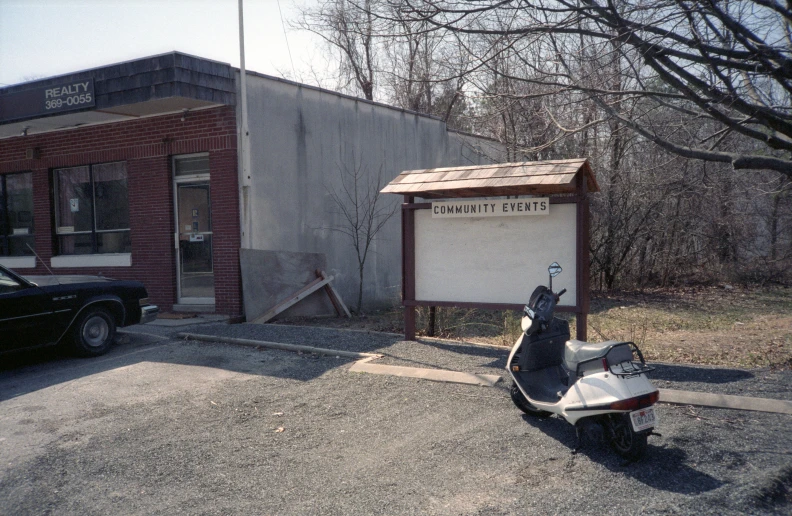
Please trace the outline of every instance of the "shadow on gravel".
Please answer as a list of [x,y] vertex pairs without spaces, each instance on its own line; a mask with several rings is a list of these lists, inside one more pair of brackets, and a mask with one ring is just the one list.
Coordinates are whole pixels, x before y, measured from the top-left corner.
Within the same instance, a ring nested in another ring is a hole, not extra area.
[[657,369],[651,374],[651,380],[660,380],[682,382],[692,382],[718,384],[730,383],[744,380],[754,378],[752,373],[743,370],[688,366],[667,364],[650,364]]
[[[603,466],[609,470],[629,476],[655,489],[681,494],[690,495],[702,494],[721,487],[724,483],[705,473],[696,470],[686,464],[687,453],[680,448],[655,446],[650,439],[645,456],[638,462],[627,462],[610,449],[602,435],[588,435],[584,439],[583,445],[578,453]],[[525,422],[568,447],[571,455],[577,444],[576,429],[563,419],[555,417],[539,418],[523,415]]]
[[59,360],[70,359],[75,359],[67,351],[57,346],[49,346],[36,349],[6,353],[0,356],[0,372],[17,369],[28,366],[47,363]]
[[[466,344],[453,344],[453,343],[419,339],[417,342],[423,345],[442,351],[454,353],[466,356],[480,357],[491,360],[485,363],[479,364],[479,366],[486,367],[491,367],[499,369],[505,369],[509,351],[508,347],[502,349]],[[431,366],[436,367],[436,365]]]
[[301,381],[309,381],[324,374],[328,371],[350,363],[356,359],[284,351],[188,341],[179,342],[167,339],[141,335],[121,334],[116,337],[115,344],[106,355],[95,358],[76,358],[58,347],[51,347],[4,354],[0,360],[0,401],[5,400],[78,379],[146,362],[155,362],[187,366],[206,367],[247,374],[285,378]]

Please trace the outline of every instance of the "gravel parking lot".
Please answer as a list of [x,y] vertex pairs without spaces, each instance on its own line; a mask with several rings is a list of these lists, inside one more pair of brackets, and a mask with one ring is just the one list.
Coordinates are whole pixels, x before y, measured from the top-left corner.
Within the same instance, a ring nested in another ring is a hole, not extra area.
[[[647,455],[641,463],[626,464],[604,446],[591,443],[574,456],[575,429],[559,418],[537,420],[523,416],[510,402],[505,383],[489,388],[347,372],[351,359],[179,340],[174,330],[146,327],[147,334],[125,334],[107,357],[80,361],[49,351],[4,358],[0,370],[0,514],[602,514],[789,514],[792,510],[792,444],[786,434],[791,416],[665,405],[659,405],[661,437],[652,437]],[[386,354],[378,363],[443,368],[487,374],[502,374],[506,351],[440,342],[410,343],[388,335],[281,326],[205,324],[187,331]],[[664,364],[652,378],[659,387],[792,399],[792,376],[789,372],[741,371]]]

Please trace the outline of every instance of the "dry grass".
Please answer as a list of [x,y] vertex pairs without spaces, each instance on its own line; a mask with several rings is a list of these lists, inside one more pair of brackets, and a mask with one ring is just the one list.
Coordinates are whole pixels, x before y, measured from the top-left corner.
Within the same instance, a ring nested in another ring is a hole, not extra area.
[[792,368],[792,291],[783,288],[769,289],[731,289],[708,288],[626,294],[597,298],[589,318],[592,340],[617,339],[632,340],[639,344],[649,360],[749,367],[765,367]]
[[[648,360],[743,367],[767,367],[792,369],[792,288],[720,288],[710,287],[594,295],[589,320],[589,341],[629,340],[637,343]],[[437,308],[435,337],[511,346],[520,334],[520,314],[513,312],[499,312],[465,309]],[[394,308],[351,319],[293,319],[285,322],[290,323],[352,328],[399,333],[403,331],[402,309]],[[419,334],[424,334],[428,324],[428,309],[419,309],[417,320]],[[575,335],[574,318],[570,318],[573,336]]]

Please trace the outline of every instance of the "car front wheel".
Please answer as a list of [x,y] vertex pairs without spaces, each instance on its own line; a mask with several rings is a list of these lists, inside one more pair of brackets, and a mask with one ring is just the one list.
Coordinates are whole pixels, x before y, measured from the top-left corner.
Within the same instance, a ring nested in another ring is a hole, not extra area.
[[112,343],[115,333],[115,322],[113,317],[106,309],[98,307],[89,307],[80,315],[72,330],[72,339],[75,351],[77,355],[88,357],[98,356],[106,353]]

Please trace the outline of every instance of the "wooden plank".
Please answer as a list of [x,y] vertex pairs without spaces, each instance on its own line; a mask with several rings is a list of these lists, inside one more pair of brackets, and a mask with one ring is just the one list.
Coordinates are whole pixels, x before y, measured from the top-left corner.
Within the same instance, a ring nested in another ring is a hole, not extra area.
[[277,315],[300,301],[309,295],[323,287],[334,278],[331,276],[323,279],[318,278],[301,289],[283,300],[274,306],[269,310],[251,322],[254,323],[265,323]]
[[351,366],[349,371],[354,372],[414,378],[440,382],[455,383],[492,387],[503,379],[500,375],[494,375],[478,374],[438,369],[433,369],[386,365],[369,363],[368,361],[358,361]]
[[[342,317],[343,313],[340,306],[336,301],[328,287],[330,285],[328,284],[324,286],[324,288],[331,302],[338,317]],[[316,273],[317,277],[322,278],[321,270],[316,269],[315,273]]]
[[[326,291],[338,314],[340,316],[346,315],[347,318],[351,318],[351,314],[340,295],[329,281],[325,286]],[[329,278],[323,270],[317,270],[316,272],[319,277],[323,279]]]
[[660,402],[675,404],[703,406],[708,407],[752,411],[767,412],[792,415],[792,401],[761,398],[739,396],[714,393],[707,393],[666,389],[660,389]]
[[352,318],[351,313],[339,294],[332,285],[331,283],[328,283],[327,287],[331,296],[331,298],[335,298],[335,300],[340,306],[343,312],[347,318]]

